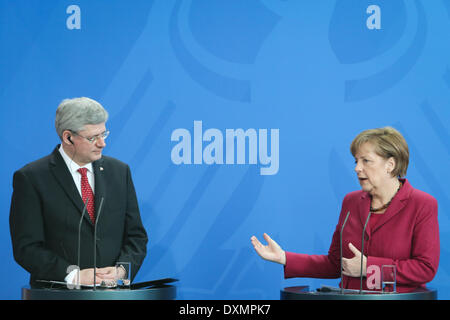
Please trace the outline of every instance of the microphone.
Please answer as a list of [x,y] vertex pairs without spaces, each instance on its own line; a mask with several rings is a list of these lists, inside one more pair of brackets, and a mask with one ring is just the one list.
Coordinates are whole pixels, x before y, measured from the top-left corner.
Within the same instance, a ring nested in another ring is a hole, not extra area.
[[103,204],[104,198],[105,197],[102,197],[100,203],[98,213],[95,220],[94,229],[94,257],[93,255],[94,263],[94,280],[93,284],[94,292],[96,289],[96,269],[97,267],[96,262],[96,258],[97,254],[96,251],[97,233],[97,226],[98,222],[101,212]]
[[88,202],[90,201],[89,197],[87,197],[86,200],[79,223],[78,234],[78,253],[77,264],[78,268],[77,277],[77,284],[76,288],[79,289],[80,289],[80,253],[81,252],[80,247],[81,231],[81,227],[83,219],[84,218]]
[[343,231],[346,223],[350,214],[350,211],[348,211],[348,212],[341,227],[340,234],[340,264],[341,282],[341,295],[343,292],[343,275],[342,268],[343,250],[342,241],[343,235]]
[[371,215],[373,213],[369,211],[369,214],[366,220],[363,230],[362,234],[361,257],[360,276],[360,289],[359,293],[361,294],[362,292],[363,274],[362,269],[363,271],[363,264],[364,246],[364,239],[365,231]]

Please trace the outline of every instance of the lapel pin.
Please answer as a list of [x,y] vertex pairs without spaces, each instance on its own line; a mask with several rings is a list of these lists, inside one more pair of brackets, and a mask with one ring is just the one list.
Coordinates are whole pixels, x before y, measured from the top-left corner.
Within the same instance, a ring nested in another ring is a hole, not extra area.
[[104,170],[103,167],[98,168],[101,170],[99,171],[103,171]]

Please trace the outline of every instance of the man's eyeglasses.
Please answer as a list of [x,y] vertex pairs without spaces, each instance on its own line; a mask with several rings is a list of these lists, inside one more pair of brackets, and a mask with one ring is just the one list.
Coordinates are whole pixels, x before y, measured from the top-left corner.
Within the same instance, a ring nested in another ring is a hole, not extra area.
[[102,138],[103,140],[107,140],[106,139],[110,133],[110,131],[106,131],[98,135],[97,135],[90,137],[86,137],[76,132],[70,130],[72,133],[85,139],[91,144],[95,142],[99,139]]

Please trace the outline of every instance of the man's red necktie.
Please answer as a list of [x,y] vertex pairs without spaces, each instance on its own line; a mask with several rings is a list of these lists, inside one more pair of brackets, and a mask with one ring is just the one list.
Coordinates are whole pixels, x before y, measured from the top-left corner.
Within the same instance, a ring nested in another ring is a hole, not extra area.
[[94,195],[92,190],[89,184],[87,176],[87,168],[79,168],[78,171],[81,175],[81,187],[82,199],[85,204],[86,204],[86,199],[89,199],[86,208],[92,222],[95,223],[94,206]]

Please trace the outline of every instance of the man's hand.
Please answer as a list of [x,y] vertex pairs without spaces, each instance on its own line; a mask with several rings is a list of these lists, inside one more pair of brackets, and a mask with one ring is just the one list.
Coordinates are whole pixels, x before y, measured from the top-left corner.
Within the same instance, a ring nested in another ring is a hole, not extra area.
[[[116,267],[105,267],[103,268],[96,268],[96,284],[98,285],[102,283],[102,282],[109,283],[115,282],[116,280],[125,277],[125,268],[118,268],[116,274]],[[94,268],[89,268],[80,270],[80,284],[85,285],[93,285],[94,281]],[[73,284],[77,284],[77,275],[73,280]]]
[[116,268],[114,267],[106,267],[102,268],[97,268],[96,276],[102,279],[103,280],[115,280],[117,279],[116,274]]
[[[83,285],[93,285],[94,281],[94,268],[87,268],[89,269],[84,269],[79,272],[79,283]],[[102,280],[101,278],[97,277],[96,278],[96,284],[100,284]],[[76,274],[73,280],[74,284],[77,284],[77,276]]]
[[97,277],[99,277],[105,280],[112,280],[116,281],[116,280],[125,278],[126,274],[125,268],[121,267],[106,267],[102,268],[97,268]]

